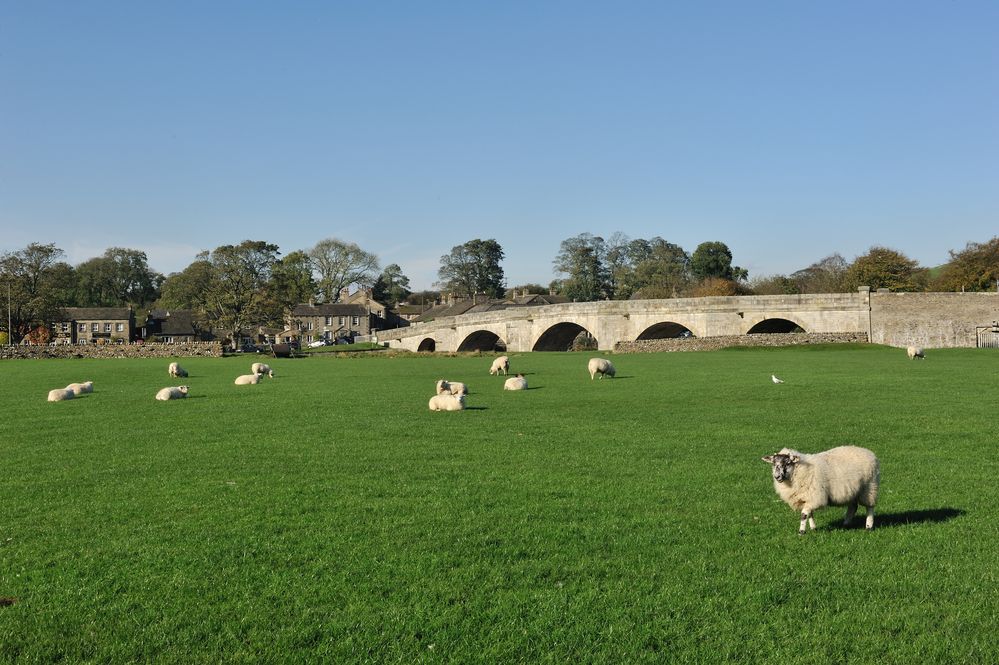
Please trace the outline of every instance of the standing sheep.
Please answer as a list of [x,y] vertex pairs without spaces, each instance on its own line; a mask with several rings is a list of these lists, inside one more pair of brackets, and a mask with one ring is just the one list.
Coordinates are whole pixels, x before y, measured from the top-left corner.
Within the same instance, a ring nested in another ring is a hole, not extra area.
[[505,375],[507,375],[509,370],[509,360],[508,356],[500,356],[494,360],[489,371],[490,375],[499,375],[500,371]]
[[436,395],[429,400],[429,409],[432,411],[460,411],[465,409],[465,398],[464,394],[456,395],[445,393]]
[[511,377],[506,380],[503,387],[504,390],[526,390],[528,387],[526,379],[522,374],[518,374],[514,377]]
[[59,389],[50,390],[48,394],[47,401],[52,402],[63,401],[73,399],[75,395],[74,391],[67,388]]
[[925,355],[923,350],[921,347],[911,346],[907,346],[907,355],[910,360],[912,360],[916,358],[925,359]]
[[603,358],[591,358],[588,363],[588,370],[592,381],[596,375],[599,374],[601,379],[605,376],[609,376],[613,378],[615,376],[616,370],[612,363],[608,360]]
[[436,394],[467,395],[468,392],[466,384],[459,382],[449,382],[444,379],[440,379],[436,385]]
[[274,373],[270,366],[264,363],[257,362],[252,364],[251,368],[251,372],[255,374],[266,374],[273,379]]
[[879,462],[874,453],[867,449],[855,446],[841,446],[820,453],[807,454],[786,448],[775,454],[764,456],[762,460],[772,465],[773,485],[779,497],[794,510],[801,512],[799,534],[805,534],[807,523],[813,531],[815,527],[813,512],[828,505],[844,505],[848,507],[843,525],[848,525],[855,515],[859,503],[866,507],[866,529],[871,530],[874,524],[874,510],[879,488]]
[[236,378],[234,382],[235,385],[255,385],[259,383],[263,375],[254,373],[249,375],[241,375]]
[[176,362],[171,362],[168,367],[168,375],[172,377],[188,377],[188,372],[184,369]]
[[166,387],[157,392],[155,399],[161,401],[166,401],[185,398],[188,396],[189,386],[177,386],[175,387]]
[[93,381],[88,381],[83,383],[71,383],[65,389],[70,390],[74,393],[74,396],[78,396],[84,393],[93,393]]

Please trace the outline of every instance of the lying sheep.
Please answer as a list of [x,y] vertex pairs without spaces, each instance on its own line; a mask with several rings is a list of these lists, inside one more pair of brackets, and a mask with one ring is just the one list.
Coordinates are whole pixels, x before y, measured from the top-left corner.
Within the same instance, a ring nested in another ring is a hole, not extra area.
[[63,401],[73,399],[75,396],[74,390],[68,388],[49,390],[47,401],[52,402]]
[[274,373],[270,366],[264,363],[256,362],[251,367],[251,372],[255,374],[266,374],[273,379]]
[[188,396],[189,386],[176,386],[174,387],[167,387],[163,388],[157,392],[155,399],[161,401],[166,401],[185,398]]
[[503,388],[505,390],[526,390],[528,386],[526,380],[522,374],[518,374],[514,377],[508,378],[505,382]]
[[184,369],[176,362],[171,362],[168,367],[168,375],[172,377],[188,377],[188,372]]
[[588,370],[592,381],[596,374],[600,374],[601,379],[606,376],[614,377],[616,372],[615,368],[609,360],[602,358],[591,358],[588,363]]
[[467,395],[468,392],[466,384],[459,382],[449,382],[444,379],[440,379],[436,385],[436,394]]
[[436,395],[429,400],[429,409],[432,411],[460,411],[465,409],[465,394],[455,395],[446,393]]
[[844,505],[848,507],[843,525],[848,525],[855,515],[859,503],[866,508],[866,529],[871,530],[874,524],[874,510],[879,488],[879,463],[874,453],[867,449],[855,446],[841,446],[820,453],[806,454],[786,448],[775,454],[764,456],[762,460],[772,465],[774,487],[780,498],[796,511],[801,511],[799,534],[804,534],[806,530],[806,520],[811,529],[815,529],[813,512],[828,505]]
[[508,375],[509,365],[509,360],[508,356],[500,356],[494,360],[489,371],[490,375],[499,375],[501,370],[504,375]]
[[239,376],[235,379],[234,384],[237,385],[255,385],[259,383],[263,375],[254,373],[255,374],[243,375]]
[[917,358],[925,359],[925,355],[923,349],[919,347],[913,346],[907,346],[907,355],[910,360]]
[[93,393],[93,381],[88,381],[83,383],[71,383],[65,389],[70,390],[74,393],[74,396],[78,396],[84,393]]

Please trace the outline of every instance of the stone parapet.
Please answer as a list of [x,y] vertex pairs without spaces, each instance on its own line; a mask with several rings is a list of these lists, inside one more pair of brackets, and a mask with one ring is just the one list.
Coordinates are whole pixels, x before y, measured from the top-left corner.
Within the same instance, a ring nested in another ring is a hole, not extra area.
[[120,345],[115,344],[101,345],[71,345],[15,346],[0,347],[0,359],[81,358],[156,358],[179,357],[219,357],[223,355],[221,342],[190,342],[188,343],[165,344],[159,343]]
[[736,346],[765,347],[779,347],[800,345],[842,343],[867,343],[868,338],[866,333],[776,333],[770,334],[762,334],[722,336],[706,338],[697,338],[693,337],[644,340],[621,342],[616,345],[614,351],[622,353],[656,352],[707,351]]

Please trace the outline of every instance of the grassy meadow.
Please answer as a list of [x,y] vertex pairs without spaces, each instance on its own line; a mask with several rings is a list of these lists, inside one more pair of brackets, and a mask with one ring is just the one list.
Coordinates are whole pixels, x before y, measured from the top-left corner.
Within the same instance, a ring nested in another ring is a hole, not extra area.
[[[835,347],[731,350],[701,353],[614,355],[618,378],[591,382],[585,370],[590,353],[511,354],[512,371],[525,373],[530,390],[504,393],[501,378],[487,375],[492,356],[342,356],[331,354],[269,361],[277,376],[254,387],[231,384],[256,358],[180,359],[190,378],[169,379],[166,360],[21,360],[0,362],[0,598],[0,662],[588,662],[999,663],[999,353],[986,350],[929,350],[925,361],[908,361],[903,349],[846,345]],[[875,531],[865,533],[861,508],[854,528],[841,528],[842,507],[817,512],[818,530],[800,537],[797,516],[776,497],[763,456],[786,446],[813,453],[845,442],[872,448],[881,459],[882,481]],[[437,378],[468,382],[467,412],[433,413],[426,409]],[[65,403],[46,403],[48,389],[93,379],[96,392]],[[155,402],[156,389],[181,382],[192,386],[187,400]]]

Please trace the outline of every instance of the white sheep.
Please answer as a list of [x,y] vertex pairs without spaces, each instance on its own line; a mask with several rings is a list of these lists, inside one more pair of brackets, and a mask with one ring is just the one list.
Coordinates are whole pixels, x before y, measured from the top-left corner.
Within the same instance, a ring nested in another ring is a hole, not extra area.
[[507,378],[502,389],[507,390],[526,390],[528,387],[526,379],[522,374],[518,374],[514,377]]
[[252,364],[251,368],[251,372],[255,374],[266,374],[273,379],[274,373],[271,367],[264,363],[257,362]]
[[72,389],[65,388],[61,389],[49,390],[47,401],[52,402],[63,401],[72,399],[76,396]]
[[591,358],[588,363],[588,370],[592,381],[596,375],[599,374],[601,379],[605,376],[609,376],[613,378],[615,376],[616,370],[612,363],[608,360],[603,358]]
[[235,385],[255,385],[259,383],[261,379],[262,375],[254,373],[254,374],[245,375],[241,375],[236,378],[234,382]]
[[925,359],[925,355],[923,349],[919,347],[913,346],[907,346],[907,355],[910,360],[917,358]]
[[166,401],[185,398],[188,396],[189,386],[176,386],[174,387],[167,387],[163,388],[157,392],[155,399],[161,401]]
[[467,395],[468,392],[466,384],[459,382],[450,382],[444,379],[440,379],[436,385],[436,394]]
[[188,372],[184,369],[176,362],[171,362],[168,367],[168,375],[172,377],[188,377]]
[[844,505],[848,507],[843,525],[848,525],[855,515],[858,504],[866,506],[866,529],[871,530],[874,524],[874,510],[879,488],[879,461],[872,451],[856,446],[841,446],[820,453],[807,454],[786,448],[775,454],[764,456],[762,460],[772,465],[773,485],[780,498],[794,510],[801,513],[799,533],[804,534],[806,530],[806,520],[811,529],[815,529],[813,512],[828,505]]
[[497,375],[497,377],[502,370],[503,375],[507,375],[509,370],[509,360],[508,356],[500,356],[494,360],[489,371],[490,375]]
[[465,394],[455,395],[447,393],[436,395],[429,400],[429,409],[432,411],[460,411],[465,409]]
[[74,393],[74,396],[78,396],[84,393],[93,393],[93,381],[88,381],[83,383],[71,383],[65,389],[70,390]]

